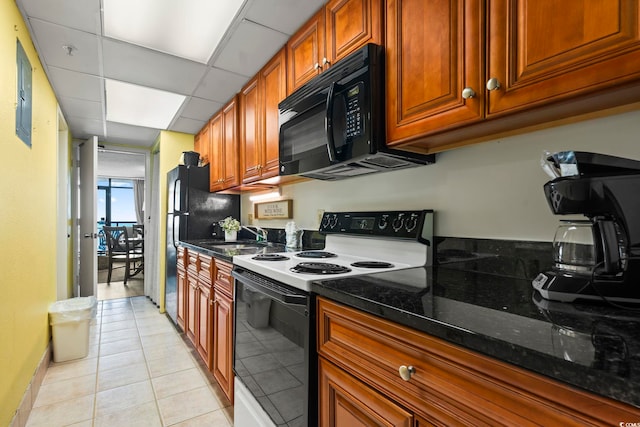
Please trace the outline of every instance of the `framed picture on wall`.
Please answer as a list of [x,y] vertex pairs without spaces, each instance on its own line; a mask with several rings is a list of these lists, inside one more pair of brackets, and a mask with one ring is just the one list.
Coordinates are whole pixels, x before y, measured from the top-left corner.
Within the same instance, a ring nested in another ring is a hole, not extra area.
[[293,199],[279,201],[260,203],[256,203],[254,206],[254,215],[256,219],[288,219],[293,217],[293,211],[292,207]]

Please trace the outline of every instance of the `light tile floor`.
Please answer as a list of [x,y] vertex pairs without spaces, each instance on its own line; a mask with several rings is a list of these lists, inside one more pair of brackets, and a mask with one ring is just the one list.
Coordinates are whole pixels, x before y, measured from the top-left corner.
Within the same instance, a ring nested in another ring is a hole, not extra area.
[[96,318],[90,324],[89,355],[85,359],[50,364],[27,423],[28,427],[44,426],[48,427],[63,426],[86,427],[97,426],[172,426],[191,427],[195,426],[228,427],[233,425],[233,408],[191,346],[186,343],[168,318],[163,314],[145,297],[98,301]]

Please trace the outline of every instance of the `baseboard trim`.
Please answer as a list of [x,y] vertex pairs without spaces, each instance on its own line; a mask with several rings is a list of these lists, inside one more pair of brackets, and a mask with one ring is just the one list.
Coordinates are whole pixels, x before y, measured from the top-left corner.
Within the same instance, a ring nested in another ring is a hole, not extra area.
[[44,353],[24,394],[20,404],[10,424],[10,427],[25,427],[34,403],[43,381],[52,358],[52,345],[50,341]]

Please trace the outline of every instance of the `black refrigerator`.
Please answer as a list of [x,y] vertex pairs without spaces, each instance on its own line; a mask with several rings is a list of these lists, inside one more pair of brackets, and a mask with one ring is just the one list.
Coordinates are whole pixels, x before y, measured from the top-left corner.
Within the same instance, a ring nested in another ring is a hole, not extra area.
[[209,193],[209,166],[201,167],[180,165],[167,173],[167,205],[166,264],[165,299],[166,312],[177,325],[177,308],[176,255],[179,241],[189,240],[212,239],[215,228],[213,224],[229,216],[240,219],[240,195]]

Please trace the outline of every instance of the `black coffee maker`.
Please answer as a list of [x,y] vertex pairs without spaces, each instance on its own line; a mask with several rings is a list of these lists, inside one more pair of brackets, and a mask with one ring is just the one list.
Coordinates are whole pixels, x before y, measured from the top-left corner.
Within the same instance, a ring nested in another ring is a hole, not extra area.
[[532,282],[533,286],[546,299],[569,302],[579,299],[586,299],[615,302],[640,303],[640,161],[589,152],[565,151],[545,156],[543,168],[555,178],[544,185],[544,191],[552,213],[563,215],[580,214],[587,216],[587,220],[562,220],[554,239],[553,246],[554,263],[551,270],[539,274]]

